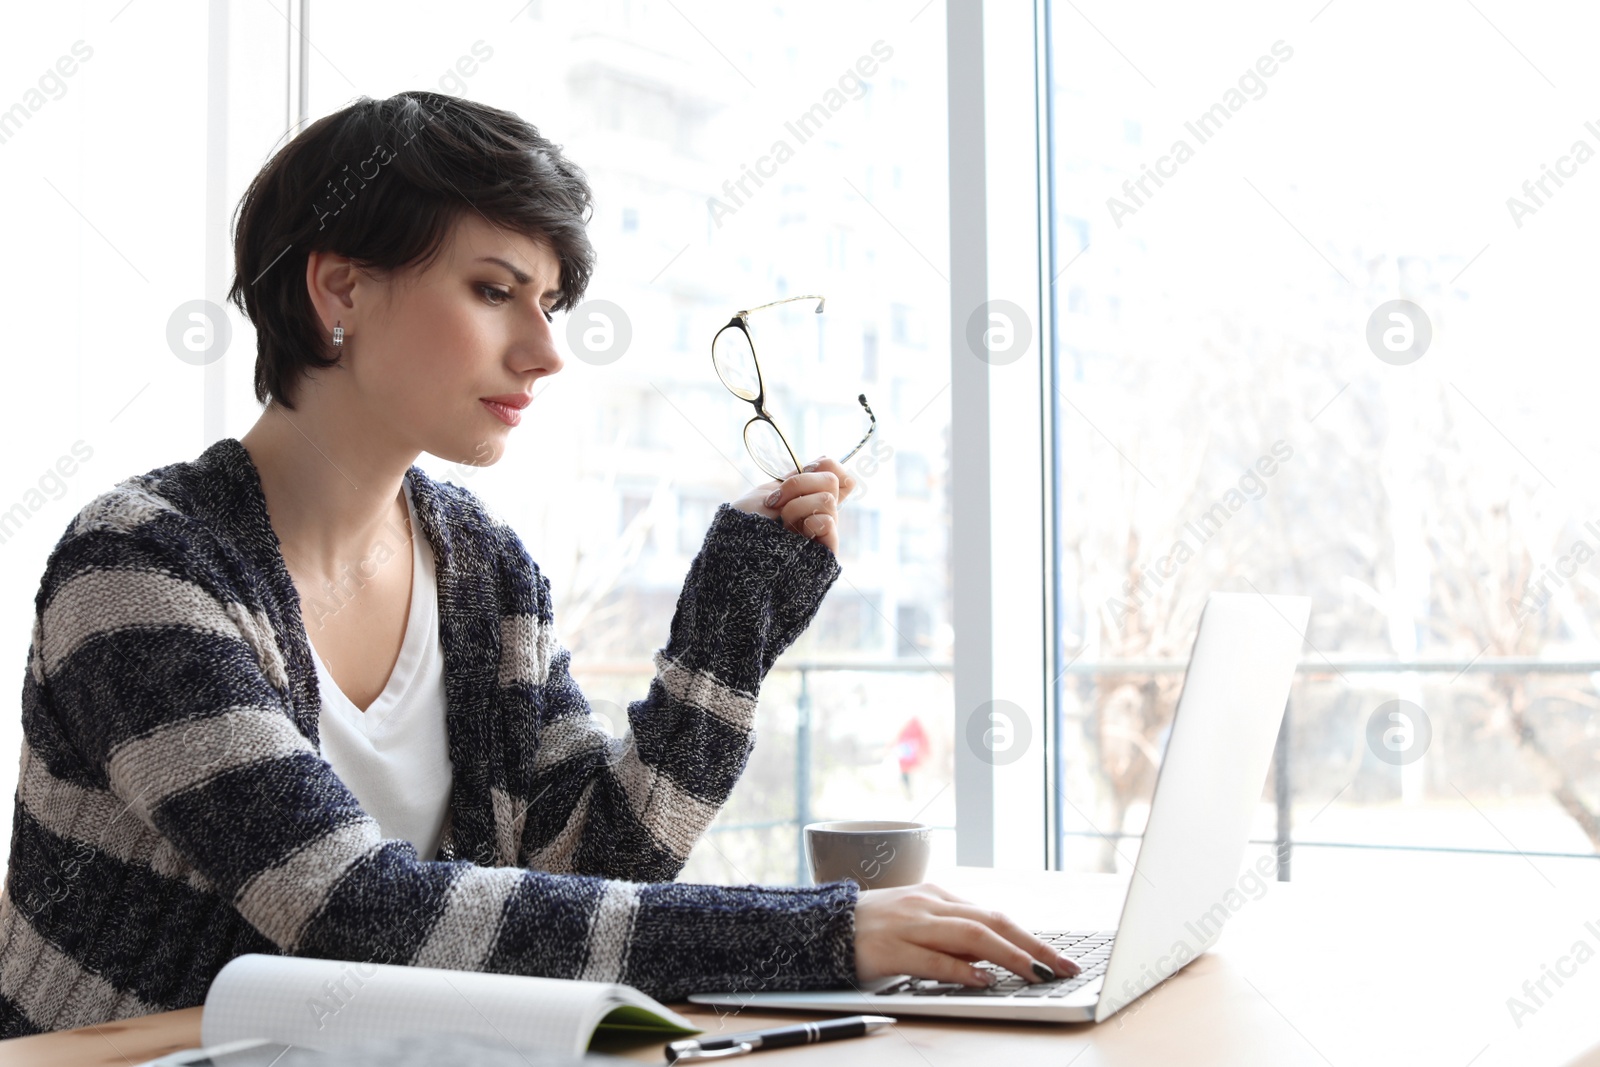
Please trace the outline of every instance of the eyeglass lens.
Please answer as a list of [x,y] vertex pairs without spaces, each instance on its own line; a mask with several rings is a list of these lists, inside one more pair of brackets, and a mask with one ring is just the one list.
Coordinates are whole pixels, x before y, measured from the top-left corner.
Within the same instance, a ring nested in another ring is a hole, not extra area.
[[713,353],[714,363],[720,378],[731,391],[745,400],[755,400],[761,393],[759,374],[750,341],[744,330],[736,326],[726,326],[718,333],[713,342]]
[[764,472],[773,477],[781,479],[795,472],[794,462],[788,449],[772,424],[764,420],[756,419],[747,424],[745,431],[745,441],[750,453]]

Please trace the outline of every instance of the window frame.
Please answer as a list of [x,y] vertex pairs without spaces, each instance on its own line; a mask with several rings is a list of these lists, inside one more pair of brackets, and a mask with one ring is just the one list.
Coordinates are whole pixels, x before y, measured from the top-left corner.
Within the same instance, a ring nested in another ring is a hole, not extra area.
[[[1055,788],[1048,755],[1056,749],[1050,671],[1054,604],[1048,566],[1054,508],[1048,454],[1051,326],[1046,279],[1048,208],[1046,153],[1045,5],[988,0],[951,0],[947,8],[950,242],[951,472],[955,722],[956,861],[961,865],[1043,870],[1053,865],[1050,799]],[[1031,336],[1019,356],[991,363],[977,356],[968,340],[969,322],[991,300],[1010,300],[1030,318]],[[1024,745],[1015,759],[982,743],[993,701],[999,716],[1013,717],[1009,745]]]

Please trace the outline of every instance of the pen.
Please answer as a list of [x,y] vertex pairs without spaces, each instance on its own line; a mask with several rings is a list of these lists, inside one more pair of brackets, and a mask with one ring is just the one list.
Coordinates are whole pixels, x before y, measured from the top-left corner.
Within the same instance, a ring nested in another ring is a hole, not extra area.
[[890,1017],[874,1015],[858,1015],[815,1022],[714,1037],[683,1039],[669,1043],[665,1049],[668,1063],[694,1063],[742,1055],[761,1050],[864,1035],[897,1021]]

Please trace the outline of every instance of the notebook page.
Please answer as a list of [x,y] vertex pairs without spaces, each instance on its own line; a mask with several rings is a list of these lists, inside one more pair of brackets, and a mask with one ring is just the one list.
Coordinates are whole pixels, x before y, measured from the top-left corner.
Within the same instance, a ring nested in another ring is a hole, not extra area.
[[336,1050],[347,1042],[412,1033],[458,1033],[504,1043],[522,1052],[547,1051],[583,1052],[597,1022],[615,1002],[609,984],[522,976],[246,953],[228,962],[211,983],[202,1016],[202,1043],[207,1046],[256,1037],[323,1051]]

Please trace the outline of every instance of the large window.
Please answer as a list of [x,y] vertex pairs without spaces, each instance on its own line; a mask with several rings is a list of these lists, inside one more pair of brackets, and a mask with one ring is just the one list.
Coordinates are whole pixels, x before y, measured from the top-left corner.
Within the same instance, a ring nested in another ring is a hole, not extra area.
[[[779,881],[809,877],[797,861],[800,822],[830,818],[910,818],[952,827],[948,548],[934,535],[947,495],[947,295],[935,264],[946,260],[943,4],[877,13],[844,3],[744,6],[616,1],[581,5],[532,2],[516,12],[401,5],[312,4],[311,117],[329,113],[357,96],[433,87],[517,112],[558,143],[587,173],[597,196],[591,231],[600,259],[587,304],[565,317],[567,366],[541,390],[503,462],[482,471],[444,469],[490,501],[521,534],[553,585],[558,625],[585,693],[622,731],[627,702],[643,697],[685,573],[716,507],[763,481],[740,440],[750,409],[719,384],[710,361],[710,339],[735,311],[795,294],[826,295],[821,316],[800,303],[752,315],[751,326],[780,421],[806,459],[848,451],[866,429],[856,395],[865,391],[879,420],[876,440],[850,463],[861,487],[845,507],[841,576],[812,626],[781,659],[763,687],[755,751],[744,779],[685,869],[686,880]],[[920,727],[928,736],[902,774],[896,740]]]
[[1285,875],[1355,885],[1380,877],[1527,884],[1596,877],[1600,832],[1600,639],[1600,497],[1593,474],[1600,447],[1590,411],[1598,375],[1585,338],[1597,271],[1588,243],[1600,197],[1586,168],[1600,142],[1577,98],[1566,95],[1588,66],[1566,43],[1594,37],[1593,12],[1570,4],[1548,23],[1511,9],[1385,7],[1379,33],[1371,11],[1333,4],[1292,17],[1278,5],[1170,6],[1159,21],[1113,5],[1050,5],[1049,159],[1058,703],[1057,847],[1066,868],[1123,869],[1134,854],[1196,619],[1209,590],[1310,593],[1315,604],[1278,758],[1253,835],[1261,843],[1292,839]]
[[[842,816],[916,817],[948,829],[978,790],[958,784],[959,722],[992,696],[1023,704],[1048,687],[1029,760],[977,768],[997,781],[1048,762],[1049,850],[1065,868],[1124,869],[1136,846],[1194,624],[1208,589],[1309,592],[1315,604],[1282,744],[1253,832],[1262,850],[1289,839],[1287,875],[1349,881],[1402,870],[1410,877],[1599,880],[1600,501],[1590,403],[1600,379],[1583,327],[1596,270],[1582,243],[1598,206],[1589,173],[1600,143],[1579,91],[1593,16],[1575,5],[1553,21],[1485,8],[1370,15],[1338,2],[1290,16],[1276,5],[1168,9],[1155,21],[1111,5],[1042,3],[1041,256],[1016,252],[1035,234],[1008,181],[1035,184],[997,145],[1035,143],[1026,121],[997,133],[1010,105],[989,97],[989,214],[955,212],[989,240],[988,277],[1041,267],[1043,439],[1014,414],[1027,359],[996,375],[989,425],[950,417],[972,394],[951,379],[952,290],[970,266],[969,234],[952,254],[950,194],[977,145],[946,145],[971,86],[952,92],[946,4],[533,3],[494,12],[429,4],[312,4],[302,50],[298,4],[184,8],[122,3],[28,10],[29,25],[0,43],[9,70],[31,72],[0,105],[0,180],[14,205],[7,279],[15,304],[2,425],[11,474],[0,480],[0,642],[22,662],[44,558],[75,508],[110,484],[245,432],[259,410],[249,391],[254,337],[238,313],[200,322],[191,304],[221,299],[231,268],[226,225],[247,181],[304,114],[315,119],[360,96],[430,87],[518,111],[564,147],[592,178],[600,265],[587,303],[562,321],[569,363],[540,393],[507,458],[491,469],[423,462],[482,495],[519,530],[552,583],[579,680],[618,729],[645,682],[710,511],[761,480],[738,439],[747,411],[712,375],[709,339],[735,310],[793,294],[825,293],[824,315],[793,304],[752,320],[779,416],[807,458],[855,443],[864,391],[880,418],[877,442],[855,460],[841,578],[813,626],[767,679],[753,764],[684,876],[729,881],[795,879],[799,823]],[[952,605],[974,567],[993,570],[987,627],[1044,617],[1053,636],[1045,671],[1016,670],[1009,641],[987,650],[995,691],[956,707],[956,639],[978,625]],[[982,451],[991,472],[1022,471],[983,499],[992,544],[971,557],[974,512],[951,466]],[[995,35],[983,79],[1032,77],[1026,46]],[[1044,526],[1043,581],[1020,581],[1012,529]],[[1032,522],[1036,483],[1021,437],[1048,453],[1045,523]],[[1044,585],[1049,611],[1005,611],[1007,590]],[[988,4],[984,21],[1025,23],[1024,7]],[[136,166],[156,142],[172,164]],[[194,341],[232,338],[197,360]]]

